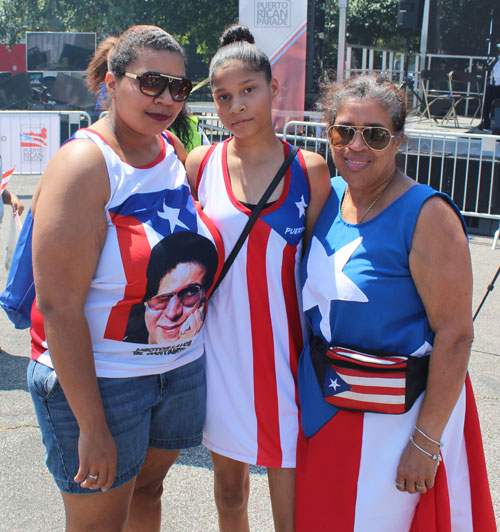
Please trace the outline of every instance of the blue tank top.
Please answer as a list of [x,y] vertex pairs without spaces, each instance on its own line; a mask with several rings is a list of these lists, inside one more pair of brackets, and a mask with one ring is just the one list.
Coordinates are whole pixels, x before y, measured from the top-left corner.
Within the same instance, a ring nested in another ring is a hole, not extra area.
[[[423,204],[432,196],[439,195],[451,204],[465,225],[458,210],[449,197],[425,185],[413,186],[375,217],[361,224],[349,224],[340,215],[340,207],[346,184],[342,177],[332,179],[332,191],[316,225],[312,239],[301,266],[303,290],[303,306],[312,334],[323,338],[326,343],[355,346],[368,351],[378,351],[420,356],[429,354],[432,348],[434,335],[430,327],[425,310],[410,273],[409,257],[415,226]],[[299,368],[299,386],[304,430],[309,437],[334,415],[337,410],[323,400],[311,363],[307,346],[303,353]]]

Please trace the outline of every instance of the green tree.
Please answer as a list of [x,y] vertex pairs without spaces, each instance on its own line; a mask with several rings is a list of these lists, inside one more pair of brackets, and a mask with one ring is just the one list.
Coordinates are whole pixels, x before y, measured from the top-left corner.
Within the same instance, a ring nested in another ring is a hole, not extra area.
[[[466,55],[486,55],[490,23],[493,18],[492,53],[496,53],[493,46],[500,41],[500,11],[498,7],[498,0],[430,0],[430,10],[428,51],[435,53]],[[398,0],[349,0],[346,40],[351,44],[358,44],[403,51],[406,47],[406,38],[410,38],[409,42],[411,51],[420,51],[420,27],[415,31],[402,30],[397,24]],[[336,54],[338,34],[338,0],[326,0],[325,63],[331,68],[336,66]]]
[[[402,51],[406,49],[407,37],[410,37],[409,44],[411,49],[415,48],[418,34],[404,30],[397,26],[398,0],[349,0],[347,18],[346,39],[349,44],[370,46]],[[332,76],[336,69],[337,63],[338,19],[338,0],[326,0],[325,21],[325,71]]]
[[500,13],[498,0],[431,0],[430,38],[429,43],[429,51],[437,53],[465,55],[474,55],[485,56],[488,52],[487,38],[489,37],[490,21],[493,21],[492,52],[495,56],[495,44],[500,42]]
[[398,6],[398,0],[381,0],[377,1],[367,0],[352,0],[349,4],[347,27],[347,39],[349,43],[368,45],[381,48],[400,49],[404,49],[406,45],[406,36],[414,37],[413,32],[409,32],[400,28],[397,24]]
[[26,31],[55,31],[57,24],[55,17],[59,3],[55,0],[2,0],[0,3],[0,42],[6,42],[10,47],[20,41],[24,36]]
[[11,45],[22,40],[26,31],[83,31],[96,32],[99,39],[108,35],[118,35],[133,24],[153,24],[164,28],[175,36],[182,44],[194,47],[206,63],[218,47],[218,37],[227,25],[237,20],[238,14],[238,0],[226,0],[222,2],[210,0],[201,0],[182,2],[171,0],[130,0],[126,2],[114,0],[40,0],[0,0],[0,40]]

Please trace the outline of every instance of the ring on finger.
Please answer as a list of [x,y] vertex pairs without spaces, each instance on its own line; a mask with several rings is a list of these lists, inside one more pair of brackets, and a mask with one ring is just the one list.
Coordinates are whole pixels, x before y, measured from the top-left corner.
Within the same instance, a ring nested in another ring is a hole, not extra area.
[[405,483],[403,482],[404,483],[395,482],[396,487],[399,488],[403,488],[405,487]]
[[424,486],[420,486],[416,484],[415,486],[417,490],[423,490],[427,488],[424,484]]
[[99,475],[98,474],[94,475],[89,473],[87,476],[89,478],[94,479],[92,480],[97,480]]

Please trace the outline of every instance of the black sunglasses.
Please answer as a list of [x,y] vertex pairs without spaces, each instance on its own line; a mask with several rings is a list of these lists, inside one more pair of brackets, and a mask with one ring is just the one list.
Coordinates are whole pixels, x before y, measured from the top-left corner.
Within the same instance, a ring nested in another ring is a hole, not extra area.
[[204,296],[204,291],[202,287],[199,283],[193,283],[178,291],[152,297],[144,304],[151,309],[156,311],[165,309],[170,301],[175,296],[177,296],[183,306],[192,307],[198,304]]
[[328,129],[328,134],[330,141],[334,147],[340,148],[347,147],[354,139],[356,131],[360,131],[364,141],[369,148],[376,151],[381,151],[386,149],[394,136],[387,128],[376,126],[360,126],[334,125]]
[[192,89],[192,83],[189,79],[160,73],[159,72],[147,71],[140,75],[124,72],[124,76],[136,79],[139,81],[139,87],[141,92],[147,96],[156,97],[160,96],[168,86],[172,99],[179,102],[184,101],[187,99]]

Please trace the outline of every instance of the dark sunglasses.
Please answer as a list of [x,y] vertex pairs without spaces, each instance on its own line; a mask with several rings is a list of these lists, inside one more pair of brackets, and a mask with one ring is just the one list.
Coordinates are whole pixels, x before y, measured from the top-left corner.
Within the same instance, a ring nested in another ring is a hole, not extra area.
[[394,135],[386,128],[377,126],[360,126],[334,125],[328,129],[328,134],[330,141],[334,147],[340,148],[347,147],[353,140],[357,130],[361,133],[364,141],[369,148],[376,151],[382,151],[388,147]]
[[173,76],[151,71],[147,71],[140,75],[124,72],[124,76],[136,79],[139,81],[139,87],[141,92],[147,96],[156,97],[160,96],[168,86],[172,99],[179,102],[184,101],[187,99],[192,89],[192,82],[186,78]]
[[146,301],[145,305],[151,309],[157,311],[165,309],[173,297],[177,296],[183,306],[188,307],[192,307],[198,304],[204,296],[204,291],[201,285],[196,283],[187,286],[179,291],[155,296],[147,301]]

